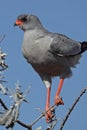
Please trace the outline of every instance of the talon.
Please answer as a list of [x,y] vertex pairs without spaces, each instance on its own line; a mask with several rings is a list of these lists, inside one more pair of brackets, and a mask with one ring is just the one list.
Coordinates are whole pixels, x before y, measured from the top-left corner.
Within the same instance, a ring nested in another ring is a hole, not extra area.
[[57,96],[55,96],[55,104],[56,106],[60,105],[64,105],[64,103],[61,97]]
[[[45,115],[46,121],[48,123],[50,123],[51,122],[53,117],[54,117],[53,110],[54,109],[50,110],[48,109],[50,108],[46,109],[46,111],[47,111]],[[49,111],[48,112],[48,110],[49,110]]]

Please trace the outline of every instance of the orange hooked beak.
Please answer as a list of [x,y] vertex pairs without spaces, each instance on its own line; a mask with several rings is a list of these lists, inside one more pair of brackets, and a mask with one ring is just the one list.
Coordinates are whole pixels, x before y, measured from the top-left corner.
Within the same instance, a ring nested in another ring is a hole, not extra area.
[[17,21],[14,23],[14,26],[18,26],[23,24],[23,21],[19,20],[15,20]]

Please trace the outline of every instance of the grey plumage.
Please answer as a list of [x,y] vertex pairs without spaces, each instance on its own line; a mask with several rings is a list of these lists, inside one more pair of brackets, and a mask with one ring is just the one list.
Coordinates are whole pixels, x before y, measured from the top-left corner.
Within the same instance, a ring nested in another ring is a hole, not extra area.
[[28,63],[30,63],[35,70],[39,75],[41,78],[47,89],[46,104],[46,109],[45,118],[47,123],[51,122],[53,117],[54,117],[53,113],[50,108],[50,95],[51,89],[52,77],[59,76],[60,78],[60,79],[57,91],[56,92],[54,100],[54,104],[57,106],[60,105],[64,105],[64,103],[60,96],[60,93],[63,85],[64,79],[70,77],[72,74],[71,68],[76,66],[76,64],[78,64],[82,53],[87,50],[87,42],[78,42],[69,38],[66,36],[61,34],[55,33],[50,32],[45,29],[38,18],[36,16],[32,15],[19,15],[15,23],[15,25],[19,26],[24,32],[24,35],[22,49],[23,54],[26,59]]
[[[42,25],[40,21],[36,16],[32,15],[21,15],[16,18],[20,20],[24,23],[23,24],[18,26],[24,31],[24,36],[22,50],[24,56],[27,60],[33,67],[38,73],[41,77],[43,81],[48,81],[50,85],[51,83],[51,77],[54,76],[60,76],[60,78],[66,78],[71,76],[72,74],[71,67],[75,67],[76,64],[79,63],[79,60],[81,56],[82,47],[81,43],[73,40],[64,35],[55,33],[48,32]],[[87,41],[86,43],[86,49],[87,47]],[[46,86],[48,85],[46,84],[45,84]]]

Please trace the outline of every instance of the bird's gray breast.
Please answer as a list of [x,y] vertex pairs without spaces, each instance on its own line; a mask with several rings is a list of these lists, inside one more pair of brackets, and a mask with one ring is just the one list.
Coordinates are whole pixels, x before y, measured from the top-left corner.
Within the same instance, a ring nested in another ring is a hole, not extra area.
[[40,64],[45,62],[45,64],[47,60],[47,63],[50,59],[49,54],[49,50],[48,52],[51,40],[49,37],[50,36],[45,36],[45,39],[43,35],[39,34],[38,35],[39,31],[38,33],[34,31],[30,31],[32,32],[27,32],[24,34],[24,38],[23,42],[22,51],[24,56],[27,60],[29,62],[32,64]]

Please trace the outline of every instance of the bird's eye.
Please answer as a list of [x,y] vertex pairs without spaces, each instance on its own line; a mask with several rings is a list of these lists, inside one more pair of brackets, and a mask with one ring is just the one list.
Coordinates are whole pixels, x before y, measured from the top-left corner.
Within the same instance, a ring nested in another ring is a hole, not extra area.
[[23,20],[21,21],[26,22],[27,20],[27,18],[25,17],[21,19]]

